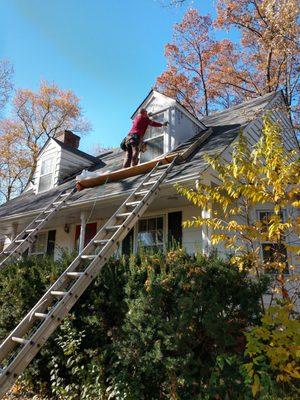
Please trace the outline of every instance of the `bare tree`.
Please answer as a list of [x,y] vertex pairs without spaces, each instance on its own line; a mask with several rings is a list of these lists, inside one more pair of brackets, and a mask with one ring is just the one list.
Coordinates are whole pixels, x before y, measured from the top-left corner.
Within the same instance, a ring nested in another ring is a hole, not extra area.
[[0,60],[0,111],[5,106],[8,100],[10,95],[13,88],[12,78],[13,72],[13,68],[11,64],[8,60]]

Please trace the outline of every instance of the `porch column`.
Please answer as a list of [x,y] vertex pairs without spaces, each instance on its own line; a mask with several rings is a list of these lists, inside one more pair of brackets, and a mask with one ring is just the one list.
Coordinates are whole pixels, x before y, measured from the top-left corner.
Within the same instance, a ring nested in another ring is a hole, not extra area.
[[[210,228],[206,226],[202,226],[202,250],[204,255],[209,255],[211,248],[210,233],[211,235]],[[211,210],[206,209],[202,209],[201,213],[201,217],[204,219],[206,219],[210,218],[212,214],[211,211]]]
[[16,237],[17,236],[18,224],[19,223],[15,222],[12,224],[11,237],[10,236],[11,240],[12,242]]
[[86,224],[86,212],[82,211],[80,215],[81,225],[80,229],[79,244],[79,252],[83,251],[85,238]]

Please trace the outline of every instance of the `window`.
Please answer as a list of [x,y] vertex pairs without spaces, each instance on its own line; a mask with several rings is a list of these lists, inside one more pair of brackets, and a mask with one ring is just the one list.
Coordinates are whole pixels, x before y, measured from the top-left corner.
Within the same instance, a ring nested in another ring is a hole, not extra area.
[[137,239],[139,248],[145,248],[148,250],[152,250],[154,251],[159,250],[164,251],[164,232],[163,228],[164,224],[164,217],[155,217],[153,218],[143,219],[139,221],[138,226],[138,235]]
[[[159,156],[164,153],[164,149],[165,127],[155,127],[149,126],[146,132],[144,137],[144,141],[147,145],[147,150],[143,153],[141,153],[140,158],[140,162],[143,163],[151,160]],[[167,119],[164,112],[161,113],[156,115],[150,118],[157,122],[163,123]]]
[[53,187],[53,176],[54,162],[54,158],[50,158],[52,159],[46,159],[42,160],[41,167],[38,192],[39,191],[40,192],[48,190]]
[[55,245],[56,230],[51,230],[47,232],[42,232],[38,234],[36,239],[33,244],[31,248],[30,254],[40,256],[47,254],[50,255],[54,255]]
[[140,162],[143,163],[151,160],[159,156],[164,153],[164,136],[160,136],[146,141],[147,146],[147,150],[143,153],[141,153],[140,158]]
[[[269,242],[265,242],[261,244],[262,250],[262,256],[264,263],[268,264],[271,266],[275,261],[285,263],[286,267],[283,273],[289,273],[288,269],[287,256],[287,250],[284,244],[275,243]],[[271,211],[259,211],[259,218],[263,226],[263,230],[266,230],[270,222],[270,218],[275,214]],[[278,214],[283,221],[284,218],[283,213]],[[270,267],[267,272],[274,272]]]

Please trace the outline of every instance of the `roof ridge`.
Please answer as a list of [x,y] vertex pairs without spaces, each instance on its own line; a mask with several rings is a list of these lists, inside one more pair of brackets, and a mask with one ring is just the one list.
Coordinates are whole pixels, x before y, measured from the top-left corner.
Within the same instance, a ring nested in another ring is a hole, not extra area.
[[265,98],[266,98],[277,95],[277,94],[281,92],[281,90],[277,91],[273,91],[257,97],[247,100],[246,100],[231,107],[220,110],[213,113],[200,119],[201,122],[209,118],[220,115],[223,113],[230,112],[228,111],[236,110],[242,106],[248,105],[249,104],[254,103]]

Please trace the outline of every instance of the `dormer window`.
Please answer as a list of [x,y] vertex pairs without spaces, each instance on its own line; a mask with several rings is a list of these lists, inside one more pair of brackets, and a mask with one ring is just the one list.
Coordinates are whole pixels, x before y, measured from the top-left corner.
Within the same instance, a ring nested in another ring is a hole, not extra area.
[[38,191],[41,192],[51,189],[53,186],[54,167],[55,163],[54,162],[54,158],[50,158],[48,159],[43,159],[41,163],[41,167],[40,174]]

